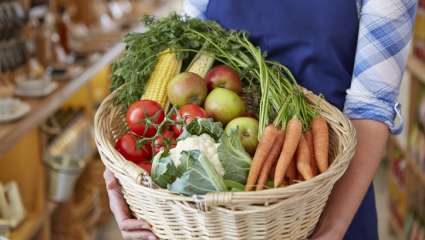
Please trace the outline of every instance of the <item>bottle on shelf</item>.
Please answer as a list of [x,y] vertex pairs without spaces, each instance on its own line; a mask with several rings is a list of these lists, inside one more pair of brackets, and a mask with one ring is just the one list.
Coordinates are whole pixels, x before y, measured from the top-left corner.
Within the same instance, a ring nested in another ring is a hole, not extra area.
[[34,27],[35,39],[35,49],[37,57],[37,58],[40,63],[44,68],[48,67],[52,55],[51,50],[51,44],[50,40],[51,36],[51,33],[45,24],[45,19],[44,17],[40,17]]
[[69,44],[68,41],[69,41],[68,37],[68,27],[66,23],[66,20],[67,16],[65,7],[62,4],[59,8],[58,12],[58,16],[56,21],[56,25],[57,31],[59,35],[60,43],[64,50],[66,54],[69,54],[70,52]]

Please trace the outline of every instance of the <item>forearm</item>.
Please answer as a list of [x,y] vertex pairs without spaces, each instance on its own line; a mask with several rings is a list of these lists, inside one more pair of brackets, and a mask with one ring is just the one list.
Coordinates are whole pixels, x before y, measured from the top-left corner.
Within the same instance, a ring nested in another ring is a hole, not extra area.
[[371,120],[352,120],[354,126],[357,132],[358,143],[356,152],[346,172],[341,179],[337,182],[327,203],[327,207],[323,213],[321,220],[314,236],[314,239],[342,239],[350,224],[369,186],[373,180],[376,171],[383,156],[387,139],[389,134],[388,128],[385,124]]

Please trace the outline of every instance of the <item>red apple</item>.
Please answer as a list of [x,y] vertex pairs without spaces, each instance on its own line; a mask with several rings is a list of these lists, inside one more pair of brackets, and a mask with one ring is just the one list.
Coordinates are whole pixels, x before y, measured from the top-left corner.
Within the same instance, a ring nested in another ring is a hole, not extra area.
[[215,88],[219,87],[228,89],[238,93],[241,91],[241,82],[239,74],[233,69],[230,67],[226,65],[220,65],[213,68],[209,71],[208,72],[205,78],[205,80],[207,83],[208,90],[210,91]]
[[173,105],[177,106],[181,106],[192,103],[192,104],[201,105],[204,101],[207,94],[207,87],[204,79],[197,74],[189,72],[184,72],[179,74],[168,84],[167,91],[169,100]]

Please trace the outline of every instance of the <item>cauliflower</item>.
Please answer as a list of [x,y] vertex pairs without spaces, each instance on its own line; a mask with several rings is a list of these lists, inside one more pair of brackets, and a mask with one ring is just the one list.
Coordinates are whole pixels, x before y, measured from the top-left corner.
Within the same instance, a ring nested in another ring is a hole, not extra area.
[[213,138],[207,134],[203,134],[199,136],[194,135],[180,141],[178,141],[176,147],[170,150],[170,156],[173,162],[176,167],[180,165],[181,151],[199,150],[208,160],[214,167],[217,172],[220,176],[224,176],[225,172],[223,167],[219,159],[217,149],[219,144],[215,142]]

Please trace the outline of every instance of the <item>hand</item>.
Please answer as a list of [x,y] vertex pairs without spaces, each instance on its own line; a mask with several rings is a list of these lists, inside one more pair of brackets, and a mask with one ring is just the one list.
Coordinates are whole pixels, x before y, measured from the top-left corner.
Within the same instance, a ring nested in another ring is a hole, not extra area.
[[150,225],[146,222],[142,220],[133,219],[131,215],[130,211],[126,203],[122,194],[120,186],[117,180],[114,176],[113,173],[108,170],[105,170],[104,174],[109,200],[111,210],[118,225],[122,235],[125,240],[155,240],[158,238],[152,233]]

